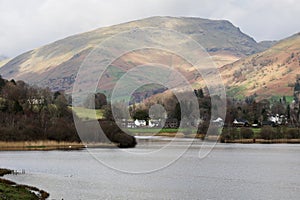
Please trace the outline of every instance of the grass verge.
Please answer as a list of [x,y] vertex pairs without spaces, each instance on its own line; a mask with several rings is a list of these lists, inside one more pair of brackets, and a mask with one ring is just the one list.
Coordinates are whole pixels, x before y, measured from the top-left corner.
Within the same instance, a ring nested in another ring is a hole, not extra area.
[[136,134],[146,134],[153,133],[151,134],[170,133],[174,133],[176,134],[177,132],[180,133],[190,132],[190,134],[194,134],[198,131],[196,129],[194,130],[190,130],[186,128],[178,128],[180,129],[174,128],[142,128],[133,128],[129,129],[126,129],[126,131]]
[[72,107],[72,109],[76,114],[79,118],[87,120],[101,119],[103,118],[103,114],[105,112],[101,109],[97,109],[95,110],[93,109],[89,109],[81,107]]

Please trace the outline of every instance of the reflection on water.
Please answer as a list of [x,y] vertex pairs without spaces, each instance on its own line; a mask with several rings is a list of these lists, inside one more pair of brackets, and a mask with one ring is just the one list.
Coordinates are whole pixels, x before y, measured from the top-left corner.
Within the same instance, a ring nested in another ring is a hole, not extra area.
[[[77,151],[22,152],[0,152],[0,167],[15,169],[26,169],[26,175],[10,175],[5,177],[17,182],[36,186],[50,192],[50,199],[86,199],[184,199],[299,199],[300,193],[300,145],[276,144],[269,145],[255,144],[218,144],[210,154],[204,159],[198,159],[201,143],[194,144],[179,160],[168,167],[153,173],[134,175],[119,172],[106,167],[93,158],[87,150]],[[136,162],[129,156],[121,156],[120,152],[112,149],[91,149],[92,153],[101,157],[109,158],[115,162],[126,166],[145,165],[150,163]],[[152,151],[163,146],[164,142],[140,142],[136,149],[130,150],[138,153]],[[172,147],[175,151],[184,147],[184,140],[179,140]],[[162,162],[169,157],[168,153],[159,156],[156,162]]]

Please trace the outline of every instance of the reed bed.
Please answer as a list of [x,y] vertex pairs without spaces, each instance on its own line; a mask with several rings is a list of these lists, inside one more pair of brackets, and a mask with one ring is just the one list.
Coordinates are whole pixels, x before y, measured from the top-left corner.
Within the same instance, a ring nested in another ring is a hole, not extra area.
[[73,142],[68,142],[48,141],[26,141],[14,142],[10,142],[0,141],[0,150],[58,150],[60,149],[65,150],[69,150],[67,149],[73,150],[85,148],[85,145],[81,143]]

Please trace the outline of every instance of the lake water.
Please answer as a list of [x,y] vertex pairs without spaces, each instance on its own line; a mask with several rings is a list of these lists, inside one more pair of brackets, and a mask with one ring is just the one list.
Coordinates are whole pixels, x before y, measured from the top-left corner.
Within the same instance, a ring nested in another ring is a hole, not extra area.
[[[150,169],[148,165],[158,167],[171,157],[169,152],[161,152],[155,161],[157,165],[153,165],[147,160],[143,161],[134,159],[134,154],[156,150],[164,146],[164,143],[142,143],[132,150],[96,149],[77,151],[52,151],[44,152],[40,151],[24,152],[0,152],[0,167],[19,170],[26,169],[26,175],[9,175],[5,178],[24,184],[32,185],[50,192],[50,199],[78,200],[121,199],[296,199],[300,199],[300,145],[284,144],[217,144],[209,155],[203,159],[199,159],[200,142],[194,144],[175,162],[161,169],[151,173],[141,174],[124,173],[106,166],[95,158],[105,158],[104,162],[110,160],[112,165],[126,169]],[[175,152],[180,151],[185,147],[182,141],[172,145],[169,149]],[[124,156],[124,151],[128,154],[133,156]]]

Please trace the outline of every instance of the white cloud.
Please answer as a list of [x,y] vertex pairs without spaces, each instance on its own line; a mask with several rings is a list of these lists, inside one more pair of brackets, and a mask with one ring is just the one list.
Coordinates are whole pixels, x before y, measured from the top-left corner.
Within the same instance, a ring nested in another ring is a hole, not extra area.
[[295,0],[226,0],[222,1],[214,0],[114,0],[107,1],[103,0],[25,0],[0,0],[0,54],[4,54],[10,56],[14,56],[23,52],[71,35],[101,27],[152,16],[190,16],[217,19],[229,19],[234,25],[239,26],[241,30],[258,40],[273,39],[281,39],[299,31],[300,23],[300,4]]

